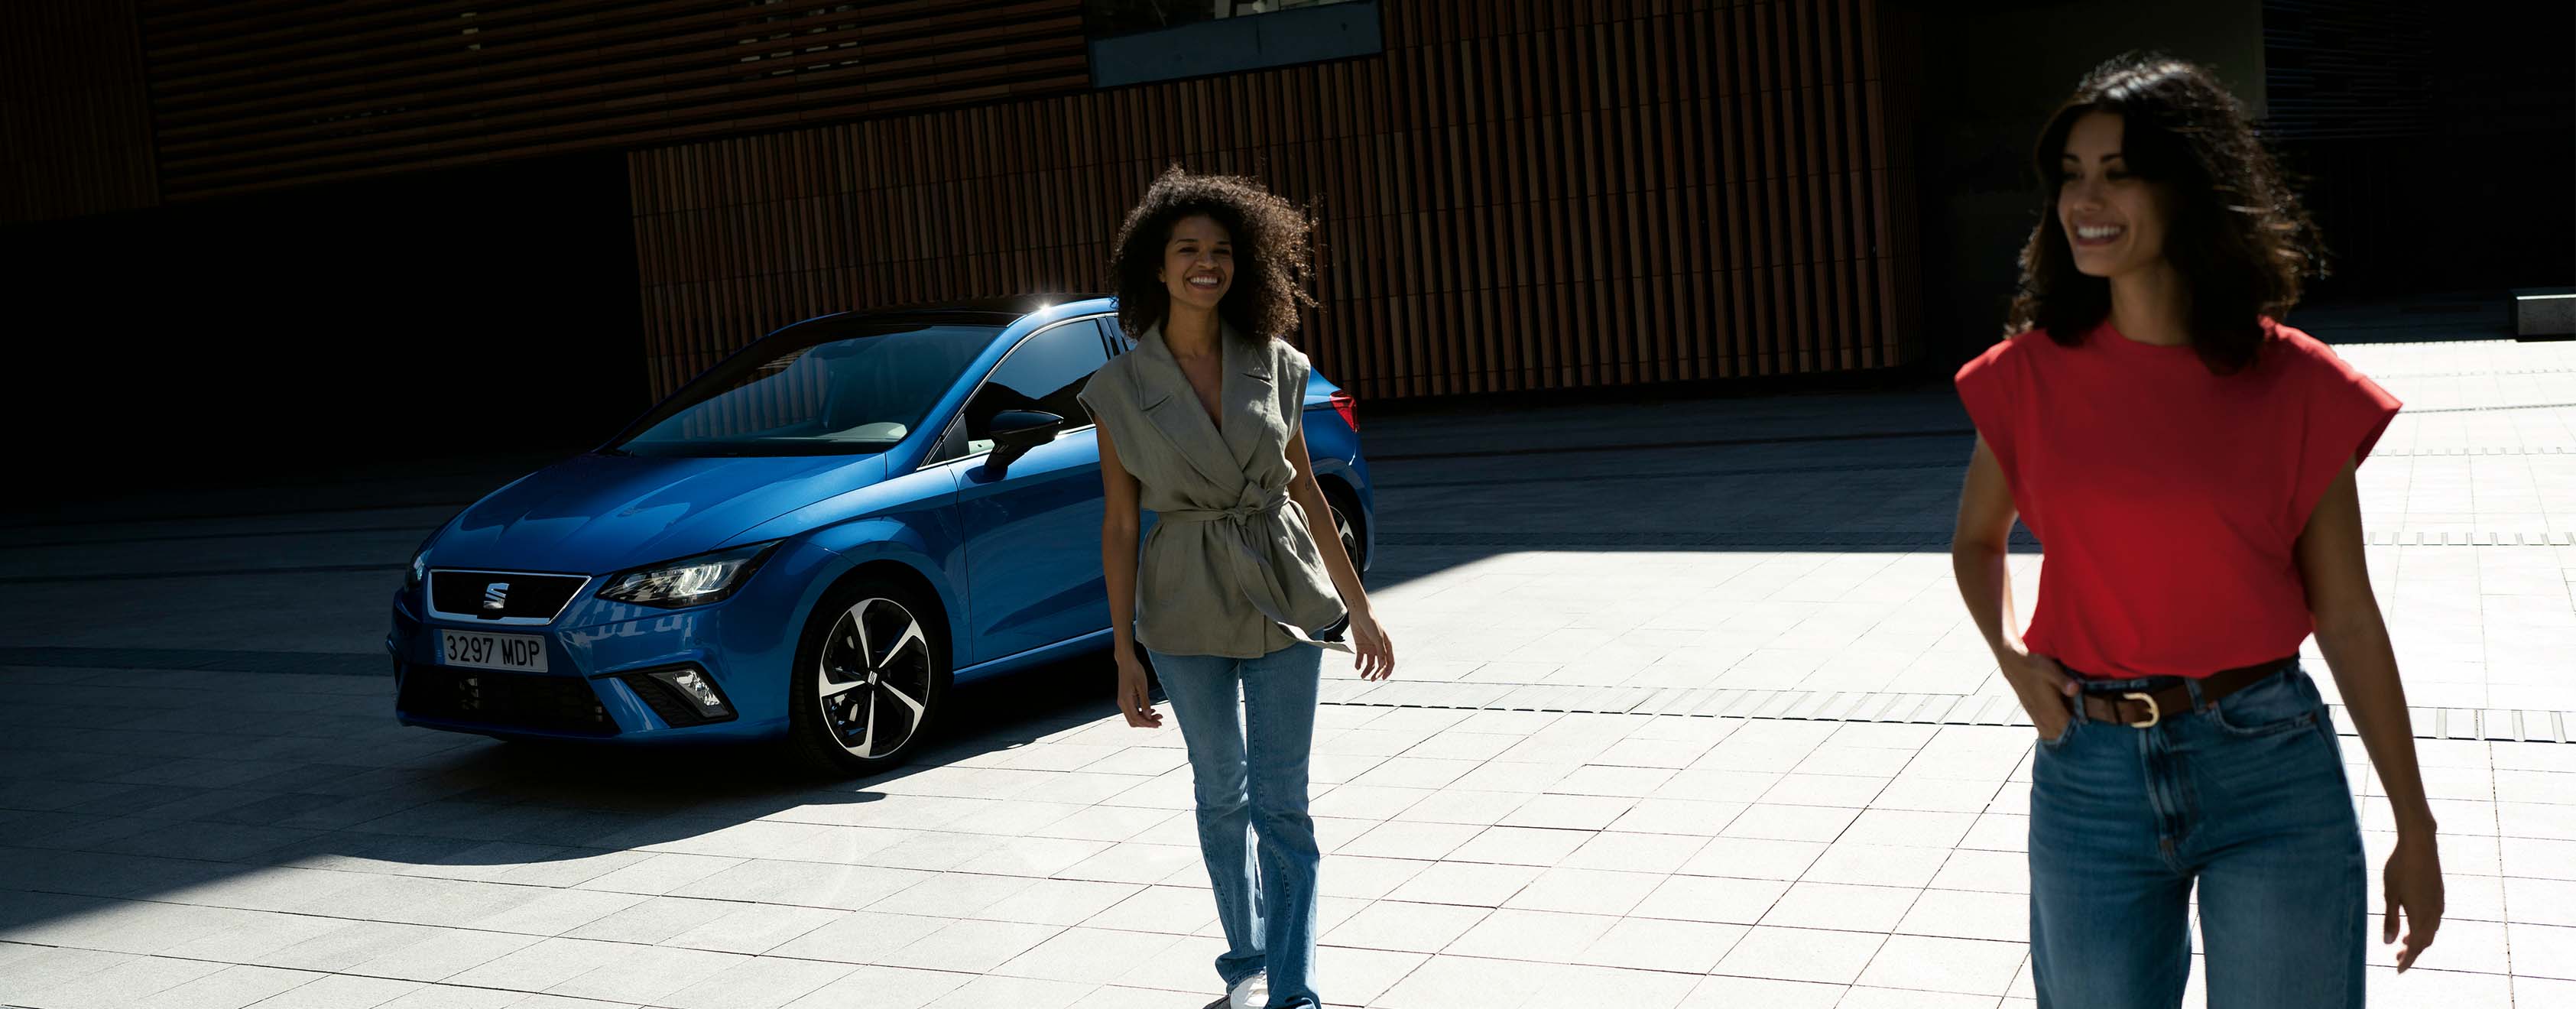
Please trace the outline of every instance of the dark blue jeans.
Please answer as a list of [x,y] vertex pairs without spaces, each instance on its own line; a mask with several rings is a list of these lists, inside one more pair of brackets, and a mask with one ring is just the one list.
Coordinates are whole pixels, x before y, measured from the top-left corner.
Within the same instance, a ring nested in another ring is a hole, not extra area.
[[[2057,739],[2040,742],[2033,769],[2029,839],[2033,970],[2041,1009],[2170,1009],[2180,1005],[2191,966],[2188,902],[2197,881],[2209,1006],[2218,1009],[2362,1009],[2367,925],[2363,847],[2335,733],[2314,683],[2294,663],[2211,706],[2196,702],[2192,712],[2168,712],[2150,729],[2078,719]],[[2094,692],[2138,690],[2148,681],[2090,682]]]
[[1320,851],[1309,809],[1308,770],[1319,697],[1322,649],[1301,642],[1253,659],[1149,653],[1183,735],[1193,774],[1200,844],[1228,947],[1214,965],[1227,987],[1266,970],[1272,1007],[1307,1009],[1321,1005],[1312,986]]

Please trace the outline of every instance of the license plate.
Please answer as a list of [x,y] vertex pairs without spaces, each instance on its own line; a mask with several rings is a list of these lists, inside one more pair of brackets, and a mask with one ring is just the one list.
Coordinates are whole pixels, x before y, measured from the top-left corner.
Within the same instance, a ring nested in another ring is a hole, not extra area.
[[543,638],[534,636],[467,632],[440,630],[442,665],[526,672],[546,672],[547,661]]

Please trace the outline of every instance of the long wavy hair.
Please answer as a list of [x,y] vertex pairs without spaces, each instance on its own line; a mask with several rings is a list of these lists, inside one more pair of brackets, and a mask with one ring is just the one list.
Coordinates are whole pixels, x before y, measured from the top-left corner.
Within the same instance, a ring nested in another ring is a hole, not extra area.
[[1165,247],[1177,222],[1204,214],[1224,228],[1230,236],[1234,263],[1231,285],[1218,304],[1219,316],[1245,339],[1262,343],[1296,329],[1300,307],[1317,304],[1307,287],[1314,271],[1311,216],[1304,210],[1247,177],[1192,174],[1175,165],[1159,176],[1124,220],[1115,240],[1111,269],[1121,327],[1133,337],[1164,320],[1169,310],[1169,291],[1158,277]]
[[2122,154],[2131,173],[2161,188],[2167,218],[2163,257],[2181,275],[2189,302],[2186,319],[2193,348],[2214,374],[2232,374],[2255,364],[2266,339],[2263,317],[2279,318],[2300,299],[2304,277],[2325,275],[2324,253],[2312,225],[2238,101],[2203,67],[2159,54],[2129,53],[2095,68],[2050,119],[2032,152],[2043,187],[2041,216],[2020,256],[2022,272],[2006,333],[2040,329],[2060,345],[2075,346],[2110,314],[2108,279],[2078,271],[2057,208],[2065,173],[2060,162],[2071,128],[2085,115],[2100,110],[2123,118]]

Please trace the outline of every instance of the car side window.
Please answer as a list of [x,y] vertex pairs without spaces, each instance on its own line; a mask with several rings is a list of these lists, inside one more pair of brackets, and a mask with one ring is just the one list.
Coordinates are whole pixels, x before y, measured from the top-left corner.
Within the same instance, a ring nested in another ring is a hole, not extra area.
[[967,403],[963,416],[965,443],[961,455],[974,455],[992,449],[990,426],[995,415],[1008,410],[1040,411],[1067,418],[1066,428],[1089,426],[1089,418],[1076,397],[1089,377],[1109,358],[1095,321],[1085,318],[1057,325],[1024,338],[1002,361]]
[[1112,357],[1134,349],[1136,341],[1126,333],[1120,325],[1115,315],[1100,317],[1098,321],[1104,337],[1107,341]]

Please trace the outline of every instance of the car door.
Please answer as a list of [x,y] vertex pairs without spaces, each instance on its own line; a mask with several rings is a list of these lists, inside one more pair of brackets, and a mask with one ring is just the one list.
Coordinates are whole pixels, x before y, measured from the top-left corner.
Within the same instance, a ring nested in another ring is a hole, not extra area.
[[[961,643],[961,665],[1009,656],[1108,628],[1109,619],[1099,552],[1103,505],[1096,429],[1074,396],[1108,356],[1098,321],[1082,317],[1035,332],[1016,345],[972,395],[944,445],[957,464],[958,510],[967,556],[970,641]],[[1004,410],[1038,410],[1067,419],[1059,435],[998,469],[992,466],[991,417]]]

